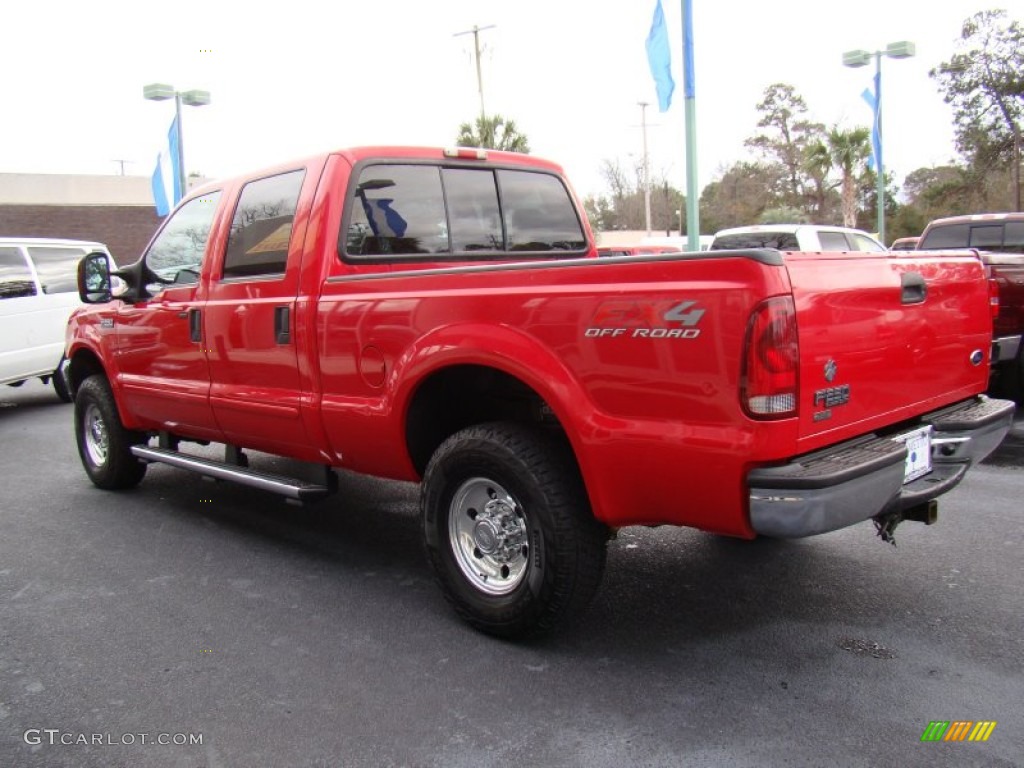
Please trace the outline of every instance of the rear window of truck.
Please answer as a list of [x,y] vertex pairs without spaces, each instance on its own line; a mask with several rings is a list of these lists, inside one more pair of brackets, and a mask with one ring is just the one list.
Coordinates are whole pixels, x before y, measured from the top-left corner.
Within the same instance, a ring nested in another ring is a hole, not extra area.
[[774,248],[780,250],[794,251],[799,250],[799,245],[795,234],[783,232],[754,232],[750,233],[739,233],[716,236],[709,250],[724,250],[762,248]]
[[554,252],[577,252],[587,248],[586,237],[567,188],[557,176],[547,173],[509,169],[448,167],[420,164],[373,164],[363,168],[349,198],[339,244],[341,256],[355,260],[388,260],[461,258],[507,258],[510,253],[550,254]]
[[923,250],[934,249],[976,248],[989,251],[1018,252],[1024,251],[1024,221],[1008,221],[1002,222],[959,223],[933,227],[924,235],[918,247]]

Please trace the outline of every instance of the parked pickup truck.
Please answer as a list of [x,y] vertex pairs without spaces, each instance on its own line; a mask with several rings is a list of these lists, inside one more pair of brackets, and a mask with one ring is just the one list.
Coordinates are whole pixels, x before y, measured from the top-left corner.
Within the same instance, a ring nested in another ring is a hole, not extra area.
[[[75,397],[74,430],[85,472],[102,489],[135,487],[151,463],[161,463],[278,492],[293,501],[313,501],[337,489],[335,468],[421,483],[422,535],[439,584],[458,614],[482,631],[511,638],[547,630],[586,606],[601,580],[607,539],[619,526],[676,524],[736,537],[803,537],[873,519],[886,540],[900,520],[934,521],[936,500],[1000,442],[1011,424],[1013,403],[985,398],[991,333],[988,287],[974,255],[786,254],[770,249],[597,258],[590,226],[558,165],[523,155],[490,151],[376,147],[334,152],[196,190],[168,217],[138,262],[117,272],[127,287],[113,298],[106,258],[87,256],[79,267],[80,292],[88,304],[68,323],[65,372]],[[296,472],[267,473],[282,461],[258,453],[296,460]],[[223,460],[214,453],[185,443],[224,444]],[[311,464],[319,476],[300,479]]]
[[1024,333],[1024,213],[996,213],[958,216],[938,219],[928,224],[917,245],[917,249],[975,249],[983,262],[990,283],[992,300],[997,312],[994,319],[993,356],[993,391],[1005,394],[1024,404],[1024,349],[1021,340]]

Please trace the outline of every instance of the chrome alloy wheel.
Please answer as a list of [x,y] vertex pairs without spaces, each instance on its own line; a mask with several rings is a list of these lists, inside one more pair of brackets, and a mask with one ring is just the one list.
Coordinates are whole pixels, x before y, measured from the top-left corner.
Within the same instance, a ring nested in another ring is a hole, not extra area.
[[95,403],[90,403],[86,409],[83,419],[82,427],[85,447],[90,461],[97,467],[104,466],[108,458],[109,446],[109,437],[107,427],[100,410]]
[[523,511],[509,492],[500,485],[488,479],[476,477],[465,481],[452,496],[448,517],[449,542],[459,568],[473,586],[486,595],[499,596],[511,593],[525,578],[530,560],[526,520]]

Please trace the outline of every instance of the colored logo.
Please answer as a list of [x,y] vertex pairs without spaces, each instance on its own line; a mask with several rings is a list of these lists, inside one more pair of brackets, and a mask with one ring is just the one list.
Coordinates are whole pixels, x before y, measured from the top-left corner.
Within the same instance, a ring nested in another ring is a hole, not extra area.
[[984,742],[988,740],[997,725],[997,721],[931,721],[924,731],[921,737],[921,742],[935,742],[939,741],[956,742],[970,741],[975,742]]

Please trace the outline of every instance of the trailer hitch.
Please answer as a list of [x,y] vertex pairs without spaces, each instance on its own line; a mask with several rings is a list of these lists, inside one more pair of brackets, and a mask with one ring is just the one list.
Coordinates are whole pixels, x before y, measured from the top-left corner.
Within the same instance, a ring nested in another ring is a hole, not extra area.
[[877,535],[885,542],[896,546],[894,534],[898,525],[904,521],[922,522],[926,525],[931,525],[937,522],[938,512],[938,501],[933,499],[905,509],[894,509],[881,513],[873,518]]

